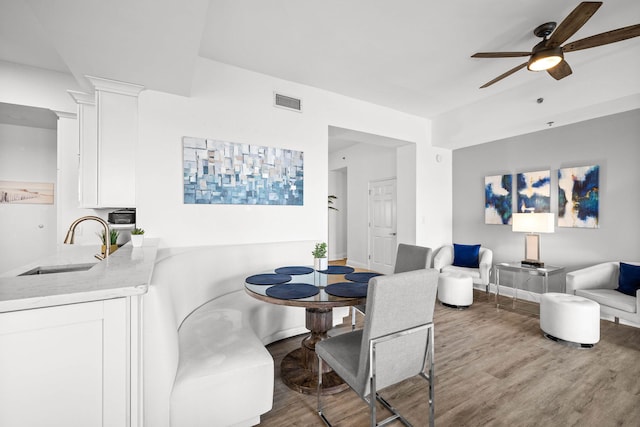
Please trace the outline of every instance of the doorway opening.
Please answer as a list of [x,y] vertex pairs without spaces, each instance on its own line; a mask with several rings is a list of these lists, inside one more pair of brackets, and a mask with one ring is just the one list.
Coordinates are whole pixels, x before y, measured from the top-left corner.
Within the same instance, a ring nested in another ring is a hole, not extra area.
[[[341,193],[336,201],[339,215],[330,209],[328,223],[329,247],[329,257],[345,257],[350,266],[368,269],[372,268],[371,259],[378,259],[379,254],[371,252],[373,245],[370,241],[370,203],[369,192],[371,183],[392,179],[396,181],[395,209],[395,219],[399,225],[394,228],[394,242],[389,244],[385,251],[393,245],[392,254],[394,259],[398,242],[415,244],[415,211],[416,168],[415,143],[343,128],[329,126],[328,187],[329,194]],[[332,253],[332,241],[335,249]],[[345,189],[340,189],[341,184]]]
[[54,252],[56,245],[57,217],[56,206],[58,202],[57,169],[57,115],[48,109],[4,103],[0,103],[0,180],[26,185],[36,183],[53,184],[54,192],[53,203],[1,203],[0,208],[0,234],[7,237],[0,242],[0,273],[21,266]]

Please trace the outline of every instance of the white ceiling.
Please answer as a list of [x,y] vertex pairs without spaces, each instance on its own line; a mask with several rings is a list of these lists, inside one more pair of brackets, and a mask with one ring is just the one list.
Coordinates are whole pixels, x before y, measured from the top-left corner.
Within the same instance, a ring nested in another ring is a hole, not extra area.
[[[558,82],[546,74],[522,70],[484,90],[478,87],[523,61],[523,58],[475,59],[469,56],[478,51],[529,51],[539,40],[531,33],[536,26],[548,21],[561,21],[579,1],[507,0],[449,0],[436,2],[421,0],[326,0],[319,2],[292,0],[192,0],[181,2],[173,0],[0,0],[0,60],[73,74],[81,86],[87,87],[86,74],[144,85],[148,88],[188,96],[190,92],[195,60],[199,56],[338,93],[434,120],[442,129],[479,114],[498,116],[513,129],[529,130],[559,117],[558,124],[616,112],[622,98],[626,108],[636,108],[640,93],[640,37],[605,46],[566,54],[574,74]],[[607,0],[594,16],[570,41],[640,22],[640,2],[636,0]],[[450,131],[435,144],[451,148],[482,142],[469,135]],[[522,111],[518,103],[534,103],[539,96],[554,102]]]

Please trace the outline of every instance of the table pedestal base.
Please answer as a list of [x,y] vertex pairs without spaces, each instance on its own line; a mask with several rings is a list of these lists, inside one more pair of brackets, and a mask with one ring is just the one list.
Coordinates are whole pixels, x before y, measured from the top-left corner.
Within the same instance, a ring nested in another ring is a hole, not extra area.
[[[303,367],[303,350],[299,348],[287,354],[281,363],[281,377],[284,384],[296,391],[305,394],[316,394],[317,390],[317,369],[311,370]],[[334,372],[334,371],[324,372],[321,394],[326,395],[342,392],[350,387]]]
[[[281,377],[283,382],[293,390],[306,394],[316,394],[318,378],[318,360],[315,350],[315,344],[327,338],[327,332],[333,325],[333,317],[332,308],[306,308],[306,327],[310,330],[310,334],[303,339],[300,347],[286,355],[281,364]],[[325,395],[337,393],[350,387],[333,371],[329,365],[323,364],[323,381],[321,394]]]

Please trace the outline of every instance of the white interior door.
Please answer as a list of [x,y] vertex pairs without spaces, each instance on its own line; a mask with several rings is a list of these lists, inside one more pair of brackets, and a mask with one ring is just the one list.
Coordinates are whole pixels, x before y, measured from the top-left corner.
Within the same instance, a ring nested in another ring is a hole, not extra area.
[[393,272],[397,245],[396,202],[396,178],[379,181],[372,181],[369,185],[369,269],[385,274],[389,274]]

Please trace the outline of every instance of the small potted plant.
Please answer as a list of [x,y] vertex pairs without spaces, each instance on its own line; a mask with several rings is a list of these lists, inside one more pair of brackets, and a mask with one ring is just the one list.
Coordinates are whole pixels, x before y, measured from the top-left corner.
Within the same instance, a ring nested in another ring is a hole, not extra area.
[[314,269],[319,271],[326,270],[328,266],[327,251],[327,244],[324,242],[320,243],[317,243],[312,253],[314,257]]
[[[111,254],[118,249],[117,240],[119,236],[119,231],[112,229],[109,232],[109,237],[110,249],[109,254]],[[104,229],[101,233],[97,233],[101,240],[102,244],[102,254],[106,254],[106,239],[105,232]]]
[[144,229],[139,228],[135,227],[131,232],[131,242],[133,247],[141,247],[143,243],[144,237],[144,233],[145,233]]

